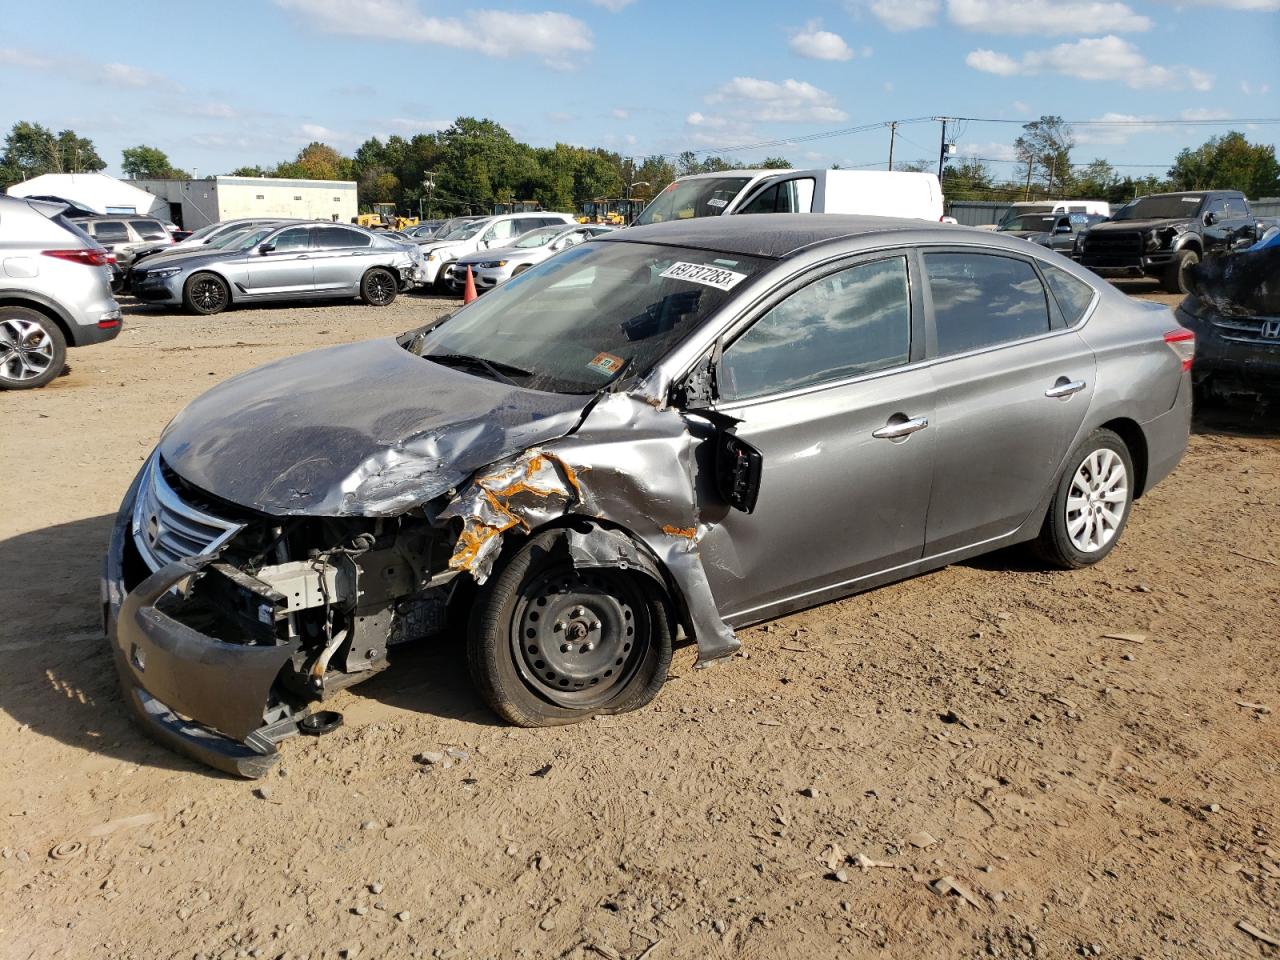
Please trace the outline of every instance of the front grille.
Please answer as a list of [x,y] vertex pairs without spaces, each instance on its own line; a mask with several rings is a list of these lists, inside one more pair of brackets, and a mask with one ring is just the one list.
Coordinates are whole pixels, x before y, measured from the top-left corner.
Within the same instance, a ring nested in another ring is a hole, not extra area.
[[1266,335],[1273,328],[1267,325],[1276,323],[1276,318],[1230,317],[1223,317],[1212,321],[1222,338],[1229,341],[1253,343],[1280,349],[1280,333],[1270,336]]
[[1081,243],[1082,252],[1087,255],[1095,254],[1102,255],[1139,254],[1143,251],[1143,237],[1141,233],[1136,232],[1099,233],[1091,233],[1085,236]]
[[184,501],[167,478],[157,454],[146,465],[139,489],[132,520],[132,533],[135,544],[144,561],[153,572],[176,560],[209,553],[220,547],[242,528],[244,524],[222,518]]

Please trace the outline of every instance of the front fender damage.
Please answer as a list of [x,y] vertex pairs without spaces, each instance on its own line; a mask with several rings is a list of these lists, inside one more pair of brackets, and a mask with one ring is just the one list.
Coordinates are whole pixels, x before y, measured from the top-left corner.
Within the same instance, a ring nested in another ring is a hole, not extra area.
[[[741,643],[718,612],[698,547],[705,529],[698,510],[695,451],[706,438],[706,431],[678,411],[655,407],[627,394],[603,395],[574,433],[479,470],[440,514],[441,519],[458,518],[464,523],[448,566],[469,573],[480,584],[490,576],[509,530],[527,533],[567,515],[590,517],[626,530],[647,549],[669,577],[688,630],[697,643],[700,666],[733,653]],[[633,563],[643,569],[648,560],[619,529],[593,524],[588,531],[571,533],[570,545],[576,566],[624,566]]]

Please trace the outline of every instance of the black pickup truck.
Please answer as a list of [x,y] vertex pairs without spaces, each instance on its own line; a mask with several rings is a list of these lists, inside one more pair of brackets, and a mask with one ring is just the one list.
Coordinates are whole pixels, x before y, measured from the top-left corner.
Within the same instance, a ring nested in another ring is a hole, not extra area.
[[1116,212],[1110,221],[1092,227],[1078,237],[1073,258],[1103,277],[1151,277],[1160,280],[1169,293],[1188,293],[1188,270],[1206,256],[1228,253],[1245,242],[1252,242],[1258,238],[1258,222],[1242,192],[1218,190],[1157,194],[1135,199]]

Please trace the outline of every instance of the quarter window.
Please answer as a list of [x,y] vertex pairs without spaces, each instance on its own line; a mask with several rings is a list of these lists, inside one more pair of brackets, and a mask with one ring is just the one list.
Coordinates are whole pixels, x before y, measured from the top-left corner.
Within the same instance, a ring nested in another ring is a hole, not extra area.
[[127,228],[122,222],[101,221],[94,224],[94,234],[98,240],[111,243],[120,242],[128,242],[130,238]]
[[965,253],[932,253],[925,256],[926,272],[932,296],[939,356],[947,356],[1047,333],[1050,326],[1045,288],[1031,265],[1024,261],[1001,256]]
[[1054,266],[1042,263],[1041,266],[1051,291],[1068,326],[1073,326],[1080,321],[1093,300],[1095,291],[1089,284]]
[[142,238],[150,240],[155,240],[166,239],[168,235],[163,225],[157,221],[143,220],[133,220],[129,222]]
[[897,257],[853,266],[809,284],[771,309],[726,350],[718,370],[719,395],[726,400],[746,399],[851,377],[907,362],[910,348],[910,299],[906,259]]

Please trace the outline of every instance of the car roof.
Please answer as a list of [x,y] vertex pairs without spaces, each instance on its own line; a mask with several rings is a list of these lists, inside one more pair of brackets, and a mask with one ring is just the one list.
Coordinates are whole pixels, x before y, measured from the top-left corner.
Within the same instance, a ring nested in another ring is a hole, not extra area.
[[877,233],[910,231],[917,234],[924,232],[938,235],[940,239],[955,238],[958,229],[966,236],[985,232],[917,219],[825,214],[766,214],[703,217],[628,228],[601,235],[595,239],[602,242],[647,242],[778,259],[815,244]]

